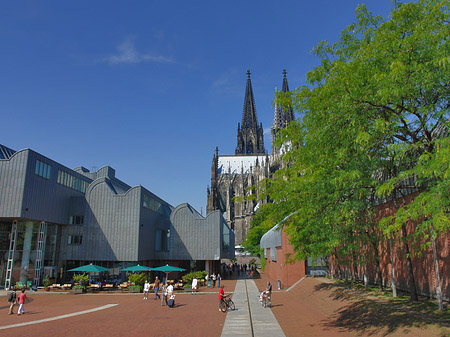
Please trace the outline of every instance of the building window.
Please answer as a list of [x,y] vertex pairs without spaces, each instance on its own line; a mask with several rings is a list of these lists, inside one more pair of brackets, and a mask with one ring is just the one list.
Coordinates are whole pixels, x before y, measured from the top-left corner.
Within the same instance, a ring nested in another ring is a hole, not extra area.
[[68,238],[68,245],[81,245],[82,243],[82,235],[69,235]]
[[66,172],[62,170],[58,170],[58,176],[57,181],[58,183],[71,188],[80,192],[85,193],[89,184],[89,182],[83,180]]
[[143,207],[149,209],[162,215],[163,216],[169,216],[170,214],[170,209],[168,206],[161,203],[157,200],[146,194],[144,194],[143,197]]
[[39,160],[36,160],[35,174],[47,179],[50,179],[51,175],[51,167],[50,165]]
[[229,251],[230,247],[230,230],[226,224],[224,223],[222,224],[223,228],[222,230],[223,232],[223,239],[222,237],[223,245],[223,250],[225,251]]
[[155,247],[156,251],[168,251],[168,239],[170,236],[170,230],[158,230],[156,231],[155,242]]
[[70,224],[72,224],[79,225],[84,223],[84,216],[70,216]]

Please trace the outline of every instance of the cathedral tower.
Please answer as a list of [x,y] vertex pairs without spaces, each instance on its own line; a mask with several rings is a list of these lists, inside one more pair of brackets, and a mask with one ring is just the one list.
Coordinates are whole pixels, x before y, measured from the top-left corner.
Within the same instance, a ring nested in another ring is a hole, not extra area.
[[242,124],[238,123],[237,142],[237,146],[235,152],[236,155],[263,155],[265,154],[262,124],[258,125],[257,117],[250,76],[250,69],[247,72],[247,82],[244,102],[244,106],[242,120]]
[[[276,136],[278,131],[288,126],[291,122],[295,120],[295,117],[293,109],[291,105],[284,106],[279,103],[275,104],[274,118],[271,130],[272,141],[271,152],[271,156],[270,160],[272,164],[272,171],[279,169],[279,158],[282,150],[275,145]],[[283,70],[283,74],[282,93],[289,93],[289,88],[286,76],[287,73],[285,69]]]
[[[247,71],[247,78],[242,119],[242,124],[238,123],[237,146],[234,155],[219,155],[217,147],[214,153],[211,169],[211,184],[207,191],[207,214],[218,208],[223,213],[227,223],[233,230],[235,234],[235,244],[239,245],[245,240],[256,210],[263,204],[269,202],[268,198],[259,195],[260,189],[264,184],[265,180],[280,166],[280,155],[283,149],[273,149],[270,157],[265,153],[262,124],[258,124],[250,76],[250,71]],[[289,123],[295,119],[293,109],[289,106],[283,106],[276,103],[274,121],[272,127],[272,141],[276,140],[276,135],[279,130],[286,127]],[[286,94],[289,90],[285,71],[284,69],[282,91]]]

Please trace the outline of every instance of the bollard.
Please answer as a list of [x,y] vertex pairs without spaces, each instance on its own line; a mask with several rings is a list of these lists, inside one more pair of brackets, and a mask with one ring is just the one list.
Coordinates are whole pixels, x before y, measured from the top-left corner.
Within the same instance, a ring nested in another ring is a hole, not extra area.
[[281,288],[281,281],[279,280],[277,280],[277,289],[280,290]]

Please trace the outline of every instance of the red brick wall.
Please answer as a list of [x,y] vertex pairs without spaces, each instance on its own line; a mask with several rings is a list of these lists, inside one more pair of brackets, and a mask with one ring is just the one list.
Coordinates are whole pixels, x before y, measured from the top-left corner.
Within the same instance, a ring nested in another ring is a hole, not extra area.
[[[409,240],[411,257],[416,286],[419,294],[428,295],[435,295],[436,281],[434,260],[430,240],[424,238],[420,241],[415,243]],[[436,244],[442,293],[445,299],[450,300],[450,234],[448,233],[437,238]],[[408,291],[408,274],[404,249],[400,233],[397,233],[393,240],[393,246],[394,266],[397,285],[398,289]],[[389,241],[386,239],[379,245],[380,255],[380,260],[382,275],[382,281],[385,286],[390,286],[392,278],[391,258],[389,245]],[[388,202],[377,207],[379,218],[395,214],[395,208],[392,202]],[[371,283],[375,283],[376,279],[375,265],[372,252],[369,256],[367,267],[367,275]],[[339,275],[339,267],[342,276],[344,268],[342,264],[340,265],[333,261],[335,275]],[[408,234],[413,233],[416,225],[415,223],[411,222],[407,226]],[[364,272],[364,267],[358,267],[359,278],[362,279]],[[429,246],[425,249],[420,250],[420,245],[425,245],[428,241]],[[406,204],[411,201],[414,195],[410,195],[406,200]],[[352,269],[350,266],[347,271],[350,275]]]
[[267,255],[266,264],[264,272],[266,277],[268,277],[275,289],[277,286],[277,281],[280,280],[282,288],[287,288],[289,287],[306,275],[305,261],[297,261],[293,263],[286,263],[286,256],[289,254],[293,254],[293,247],[288,243],[288,238],[285,232],[281,230],[282,246],[276,248],[277,261],[272,261],[270,258],[270,249],[267,249]]
[[[282,246],[277,248],[277,261],[271,261],[270,256],[270,249],[267,249],[267,255],[265,273],[275,287],[279,279],[283,288],[287,288],[306,275],[306,267],[304,261],[298,261],[294,263],[286,263],[286,255],[293,252],[292,246],[289,244],[287,234],[282,230]],[[412,262],[416,284],[418,292],[424,295],[435,295],[436,281],[432,249],[431,245],[419,255],[416,254],[412,256]],[[436,242],[442,293],[446,300],[450,300],[450,234],[448,233],[439,237]],[[408,272],[407,272],[405,255],[402,242],[399,233],[393,239],[394,262],[397,285],[399,290],[408,291]],[[389,241],[386,240],[379,245],[382,276],[382,281],[385,286],[390,286],[392,278],[391,271],[391,259],[389,245]],[[394,214],[395,210],[392,201],[378,206],[378,213],[380,218]],[[375,265],[372,253],[367,264],[367,274],[371,283],[375,283],[376,279]],[[344,267],[336,263],[336,261],[331,261],[334,266],[334,274],[338,275],[340,267],[341,275],[343,275]],[[410,242],[410,252],[418,252],[420,249]],[[412,233],[416,224],[410,223],[407,227],[408,233]],[[364,274],[364,268],[358,266],[359,278],[362,279]],[[406,198],[406,203],[410,202],[415,195],[411,195]],[[353,269],[350,265],[346,271],[351,275]],[[422,244],[427,241],[423,240]]]

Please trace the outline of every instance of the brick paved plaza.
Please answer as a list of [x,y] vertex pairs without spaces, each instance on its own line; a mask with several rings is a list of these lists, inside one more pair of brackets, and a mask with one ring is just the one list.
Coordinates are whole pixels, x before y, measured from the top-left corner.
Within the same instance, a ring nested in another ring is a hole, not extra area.
[[[66,337],[79,336],[221,336],[227,315],[231,315],[236,313],[224,314],[218,311],[217,289],[202,288],[198,296],[180,292],[176,296],[176,308],[161,307],[160,300],[143,300],[142,294],[112,293],[85,294],[79,295],[41,292],[37,293],[27,292],[31,300],[25,307],[27,312],[24,316],[17,316],[17,305],[14,315],[8,315],[6,292],[3,297],[3,304],[0,308],[0,336],[62,336]],[[426,325],[427,317],[419,318],[418,314],[382,309],[386,307],[368,307],[367,299],[351,296],[329,280],[321,278],[307,278],[290,290],[274,291],[272,298],[273,306],[271,310],[286,336],[450,336],[449,320],[443,320],[440,324]],[[28,325],[5,328],[10,325],[56,318],[74,313],[73,316]],[[236,280],[224,280],[225,292],[229,293],[235,290]],[[257,288],[263,289],[267,280],[263,277],[254,280]],[[78,313],[92,309],[102,309],[82,314]],[[247,310],[237,305],[237,312]],[[253,329],[254,336],[258,336],[257,329]],[[254,325],[255,316],[252,312]]]

